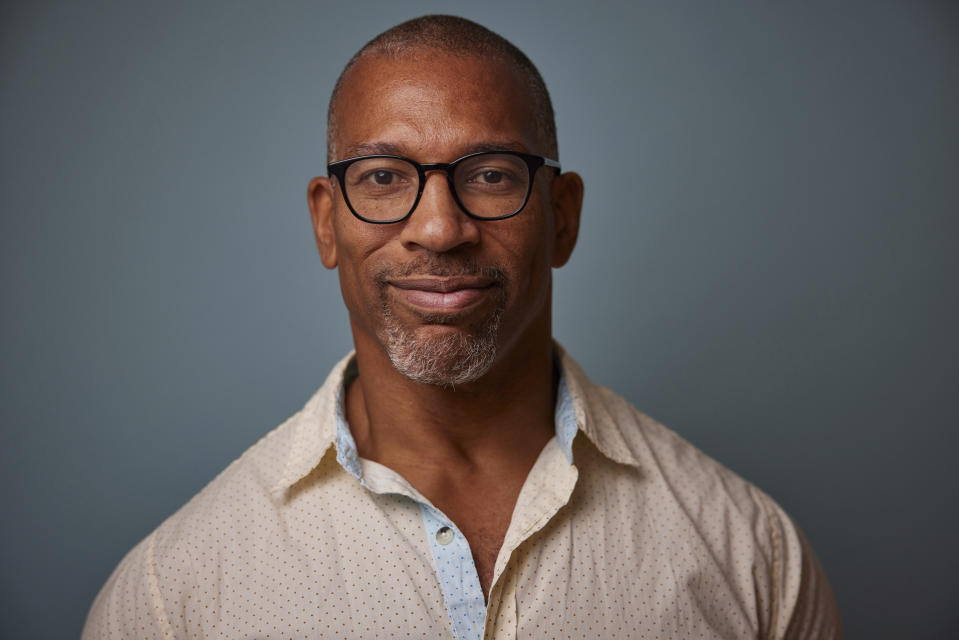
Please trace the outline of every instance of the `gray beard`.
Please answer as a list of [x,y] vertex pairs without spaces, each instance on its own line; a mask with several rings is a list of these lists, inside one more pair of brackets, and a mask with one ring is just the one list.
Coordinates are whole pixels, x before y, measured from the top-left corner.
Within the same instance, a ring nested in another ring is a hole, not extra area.
[[[481,269],[498,282],[498,301],[492,314],[464,331],[448,331],[439,336],[418,335],[417,330],[402,326],[393,315],[385,291],[386,272],[379,274],[377,279],[383,288],[382,309],[383,324],[376,333],[395,369],[407,378],[417,382],[449,388],[476,381],[485,375],[493,365],[497,354],[497,340],[500,323],[505,308],[504,273],[497,269]],[[472,264],[446,265],[435,259],[408,266],[403,274],[427,272],[437,275],[454,275],[482,271]],[[425,322],[443,324],[443,317],[424,318]]]
[[449,388],[476,381],[486,374],[494,363],[497,351],[497,339],[502,310],[499,308],[479,327],[469,333],[451,332],[435,337],[416,336],[416,331],[401,327],[387,308],[384,317],[384,324],[380,331],[380,338],[393,365],[401,374],[414,381]]

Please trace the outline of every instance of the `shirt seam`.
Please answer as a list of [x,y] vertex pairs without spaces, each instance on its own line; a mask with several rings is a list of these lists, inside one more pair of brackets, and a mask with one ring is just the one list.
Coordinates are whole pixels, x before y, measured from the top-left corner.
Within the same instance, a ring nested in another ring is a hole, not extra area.
[[162,597],[159,586],[159,580],[155,570],[156,566],[155,555],[155,548],[157,535],[157,531],[153,531],[155,532],[148,538],[145,559],[147,577],[155,616],[158,624],[166,637],[174,637],[171,622],[167,619]]
[[771,581],[771,600],[769,624],[766,636],[771,640],[775,639],[778,627],[778,616],[781,605],[780,581],[783,577],[782,564],[782,552],[783,542],[769,503],[764,496],[759,495],[765,513],[770,533],[769,537],[772,554]]

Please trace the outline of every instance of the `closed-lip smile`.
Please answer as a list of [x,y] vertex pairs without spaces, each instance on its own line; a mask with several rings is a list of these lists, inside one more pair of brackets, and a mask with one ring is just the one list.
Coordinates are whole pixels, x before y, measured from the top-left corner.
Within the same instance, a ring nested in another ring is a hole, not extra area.
[[402,300],[411,306],[431,313],[454,312],[462,311],[482,300],[495,283],[493,279],[483,276],[453,276],[443,277],[423,276],[397,279],[388,281]]

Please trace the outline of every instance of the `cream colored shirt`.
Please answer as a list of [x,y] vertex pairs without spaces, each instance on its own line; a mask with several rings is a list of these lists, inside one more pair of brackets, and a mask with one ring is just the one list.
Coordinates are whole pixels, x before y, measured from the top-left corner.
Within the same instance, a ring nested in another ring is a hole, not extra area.
[[822,569],[790,518],[766,495],[609,391],[590,382],[572,359],[559,350],[562,373],[557,409],[557,434],[542,451],[523,486],[496,564],[487,606],[466,541],[452,522],[395,472],[374,462],[359,459],[342,412],[344,381],[350,374],[352,359],[341,361],[303,409],[253,446],[125,557],[95,600],[83,632],[84,640],[99,638],[568,638],[840,638],[838,611]]

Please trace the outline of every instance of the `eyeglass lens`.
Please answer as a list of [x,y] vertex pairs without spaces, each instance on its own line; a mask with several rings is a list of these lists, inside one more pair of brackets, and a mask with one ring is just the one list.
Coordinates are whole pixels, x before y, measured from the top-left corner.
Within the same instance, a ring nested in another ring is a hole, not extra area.
[[[505,154],[483,154],[463,159],[453,170],[453,183],[456,195],[462,205],[471,215],[486,218],[502,217],[515,212],[524,204],[528,191],[530,179],[528,167],[524,160],[516,156]],[[355,212],[366,219],[377,221],[390,221],[405,217],[414,206],[419,189],[419,175],[415,166],[404,160],[393,158],[366,158],[351,164],[344,175],[346,195]]]

